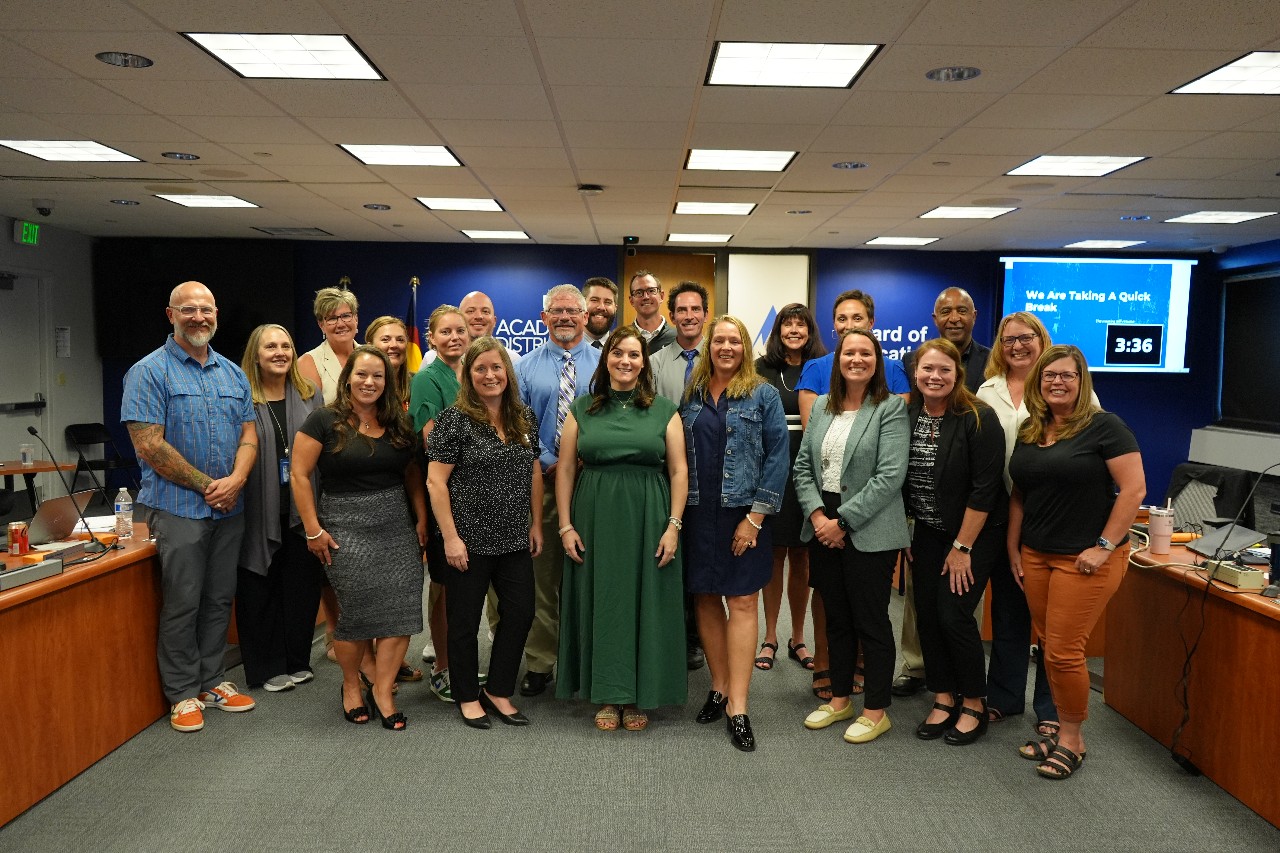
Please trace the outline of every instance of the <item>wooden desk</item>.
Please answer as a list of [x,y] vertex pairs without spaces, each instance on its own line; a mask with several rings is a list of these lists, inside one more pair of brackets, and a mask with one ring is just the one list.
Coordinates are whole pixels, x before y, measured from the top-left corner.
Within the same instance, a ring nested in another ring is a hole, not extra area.
[[54,463],[42,460],[36,460],[33,465],[25,466],[18,460],[0,461],[0,473],[3,473],[5,490],[14,491],[14,475],[21,473],[23,476],[32,513],[34,514],[37,508],[35,488],[35,476],[41,473],[49,473],[57,471],[74,471],[77,466],[65,463]]
[[94,562],[66,569],[62,574],[0,593],[0,637],[3,643],[0,668],[0,823],[1,827],[164,715],[168,709],[161,689],[155,653],[160,599],[159,575],[153,543],[145,542],[146,525],[136,523],[134,537],[124,548]]
[[[1203,634],[1193,660],[1188,692],[1191,715],[1179,741],[1179,751],[1213,781],[1276,826],[1280,826],[1280,786],[1276,782],[1272,728],[1280,701],[1280,603],[1251,592],[1236,594],[1215,584],[1203,605]],[[1138,554],[1107,610],[1108,636],[1104,701],[1168,748],[1183,713],[1177,697],[1186,652],[1202,626],[1201,601],[1206,584],[1204,577],[1185,567],[1152,565],[1156,560],[1189,564],[1196,555],[1178,545],[1167,558]]]

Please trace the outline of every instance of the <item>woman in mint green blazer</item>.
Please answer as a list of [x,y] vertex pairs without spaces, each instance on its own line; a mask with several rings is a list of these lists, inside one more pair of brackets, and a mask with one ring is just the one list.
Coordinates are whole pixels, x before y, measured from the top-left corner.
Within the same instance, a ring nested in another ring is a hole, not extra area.
[[902,495],[909,452],[909,428],[904,400],[887,389],[881,345],[867,329],[851,329],[842,334],[832,366],[831,393],[816,398],[794,468],[793,479],[805,521],[801,539],[810,544],[811,582],[825,602],[833,697],[805,719],[806,728],[819,729],[856,716],[850,697],[859,643],[862,647],[866,677],[864,710],[843,734],[846,741],[857,744],[873,740],[892,727],[887,715],[896,651],[888,609],[894,567],[899,551],[910,543]]

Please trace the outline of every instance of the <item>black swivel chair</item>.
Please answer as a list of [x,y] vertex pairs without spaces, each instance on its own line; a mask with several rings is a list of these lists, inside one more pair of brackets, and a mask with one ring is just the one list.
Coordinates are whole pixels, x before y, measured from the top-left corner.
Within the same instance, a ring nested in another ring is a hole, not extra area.
[[1254,528],[1254,507],[1245,503],[1256,475],[1242,470],[1186,461],[1174,469],[1166,496],[1171,501],[1176,513],[1175,519],[1179,529],[1192,532],[1202,532],[1203,520],[1216,517],[1231,519],[1240,514],[1239,525],[1246,528]]
[[[122,454],[110,433],[103,423],[69,424],[64,431],[65,439],[77,452],[77,466],[73,476],[73,485],[82,472],[102,471],[103,498],[106,504],[112,505],[114,495],[109,492],[108,479],[109,471],[124,470],[129,471],[129,480],[136,494],[138,482],[132,471],[140,467],[134,457]],[[103,459],[90,459],[86,457],[86,450],[100,445],[103,450]]]

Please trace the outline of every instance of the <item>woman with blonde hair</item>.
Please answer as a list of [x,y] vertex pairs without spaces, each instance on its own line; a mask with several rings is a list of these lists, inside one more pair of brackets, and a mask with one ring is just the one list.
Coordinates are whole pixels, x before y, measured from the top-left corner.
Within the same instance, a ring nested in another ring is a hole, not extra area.
[[392,382],[407,411],[410,398],[410,381],[413,375],[409,370],[408,359],[409,338],[407,329],[402,319],[388,315],[377,317],[367,328],[364,335],[365,344],[374,346],[381,350],[388,356],[393,368]]
[[786,418],[778,391],[756,372],[749,333],[742,321],[727,314],[713,320],[680,407],[687,449],[689,494],[685,516],[687,528],[684,538],[688,590],[694,597],[696,617],[713,687],[696,721],[709,724],[725,716],[733,746],[743,751],[754,751],[756,741],[747,712],[747,695],[753,669],[759,621],[759,592],[772,578],[771,517],[779,511],[786,482],[789,454]]
[[299,373],[292,339],[285,328],[272,323],[256,327],[249,337],[241,363],[250,385],[261,446],[245,487],[245,529],[238,566],[235,613],[245,677],[249,687],[261,686],[269,692],[283,691],[313,679],[309,655],[323,576],[318,563],[307,549],[300,520],[290,492],[291,451],[295,435],[308,415],[322,404],[316,387]]

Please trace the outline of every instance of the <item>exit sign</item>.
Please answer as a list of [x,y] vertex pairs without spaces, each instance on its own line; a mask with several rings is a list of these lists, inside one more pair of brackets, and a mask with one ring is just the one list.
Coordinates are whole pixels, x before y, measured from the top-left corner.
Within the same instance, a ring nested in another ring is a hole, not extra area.
[[14,242],[25,245],[38,245],[39,241],[40,227],[38,223],[20,220],[15,220],[14,224],[13,235]]

